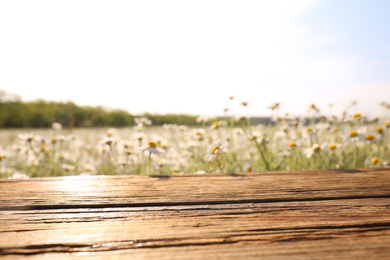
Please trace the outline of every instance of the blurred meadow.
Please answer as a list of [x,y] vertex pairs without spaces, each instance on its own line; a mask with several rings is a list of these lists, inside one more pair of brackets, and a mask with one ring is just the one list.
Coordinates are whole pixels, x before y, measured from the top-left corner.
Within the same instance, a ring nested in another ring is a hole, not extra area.
[[76,175],[125,174],[175,174],[247,172],[368,167],[387,167],[389,163],[390,30],[389,0],[344,0],[204,1],[155,0],[141,1],[75,1],[16,1],[0,1],[0,86],[4,91],[0,90],[0,178],[13,178]]
[[[382,108],[383,114],[370,118],[356,111],[356,102],[351,102],[350,111],[346,111],[339,115],[324,116],[315,104],[309,104],[305,116],[293,117],[288,114],[279,115],[280,103],[273,103],[268,106],[270,117],[262,123],[257,124],[247,115],[234,116],[229,113],[234,107],[221,109],[225,112],[225,117],[213,118],[203,116],[195,117],[191,124],[164,123],[164,117],[160,116],[159,124],[155,126],[153,120],[144,116],[131,116],[132,122],[128,126],[116,127],[64,127],[60,122],[53,122],[49,128],[13,128],[0,130],[0,178],[15,178],[82,175],[164,174],[223,173],[306,170],[319,169],[333,169],[375,167],[388,167],[390,156],[389,146],[390,117],[389,119],[390,105],[383,102],[379,104]],[[250,104],[243,102],[238,105],[249,111]],[[173,119],[168,116],[166,122]]]

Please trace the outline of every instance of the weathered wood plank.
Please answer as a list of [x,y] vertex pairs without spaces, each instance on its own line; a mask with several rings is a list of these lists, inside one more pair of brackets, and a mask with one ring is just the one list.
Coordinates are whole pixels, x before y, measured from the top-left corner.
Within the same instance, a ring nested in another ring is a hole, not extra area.
[[[349,239],[345,239],[314,241],[303,241],[276,243],[258,243],[254,242],[225,244],[199,245],[187,245],[180,247],[145,248],[135,249],[123,249],[115,251],[90,252],[64,252],[33,255],[24,256],[25,259],[99,259],[103,260],[108,259],[171,259],[175,260],[188,259],[270,259],[268,260],[301,259],[315,260],[318,259],[327,259],[376,260],[389,259],[390,252],[389,248],[390,240],[389,236],[381,237],[362,237]],[[3,259],[20,259],[21,255],[6,255]]]
[[[390,237],[390,199],[378,199],[334,200],[311,202],[294,202],[260,203],[241,205],[180,206],[172,207],[132,208],[105,209],[55,210],[17,211],[4,212],[1,216],[1,223],[8,223],[0,228],[0,254],[29,255],[60,252],[86,253],[113,252],[134,249],[167,248],[176,247],[179,251],[185,247],[210,246],[214,247],[235,244],[245,244],[302,243],[315,240],[319,244],[332,243],[328,240],[360,239],[366,237],[375,237],[379,240]],[[386,249],[390,254],[390,243]],[[270,255],[279,253],[268,251]]]
[[187,205],[210,203],[237,203],[271,201],[318,200],[344,198],[361,198],[390,197],[390,171],[386,169],[357,169],[348,171],[316,171],[294,172],[276,172],[241,174],[215,174],[171,176],[110,176],[32,179],[22,181],[6,180],[0,181],[0,209],[4,210],[11,209],[36,208],[36,209],[74,207],[107,207],[161,205]]
[[25,180],[0,180],[0,256],[6,259],[17,259],[21,257],[32,259],[52,258],[71,259],[85,258],[100,259],[106,258],[115,259],[238,259],[387,259],[390,255],[390,169],[357,169],[348,171],[275,172],[227,175],[223,174],[187,175],[167,177],[129,176],[109,176],[33,179]]

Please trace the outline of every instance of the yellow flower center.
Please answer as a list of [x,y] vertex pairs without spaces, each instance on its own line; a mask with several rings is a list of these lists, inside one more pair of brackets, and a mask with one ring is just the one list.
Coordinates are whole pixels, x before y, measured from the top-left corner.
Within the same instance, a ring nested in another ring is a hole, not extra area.
[[252,167],[251,166],[247,166],[247,170],[246,168],[247,172],[252,172]]
[[291,142],[287,145],[291,148],[296,147],[296,143],[295,142]]
[[57,142],[57,138],[56,137],[52,137],[51,140],[52,144],[55,144]]
[[356,113],[354,114],[353,114],[352,118],[354,119],[361,118],[361,114],[360,113]]
[[348,135],[348,136],[352,138],[357,136],[359,134],[355,131],[353,130],[349,132]]
[[219,150],[219,146],[214,146],[211,151],[212,154],[214,154]]
[[370,141],[375,139],[374,135],[370,134],[366,134],[368,135],[365,135],[365,139],[367,140],[371,140]]
[[378,134],[382,134],[383,132],[383,128],[380,126],[378,126],[376,130],[376,131]]
[[312,151],[316,153],[320,152],[321,148],[320,146],[316,145],[315,145],[311,148],[314,150]]
[[328,144],[328,149],[332,150],[336,149],[336,144],[330,144],[329,146]]
[[212,126],[216,127],[217,125],[218,127],[219,123],[218,121],[214,121],[212,124]]
[[374,157],[371,161],[371,164],[374,165],[378,163],[379,162],[379,158],[378,157]]
[[2,161],[3,157],[4,156],[0,155],[0,163]]
[[306,131],[308,133],[312,132],[312,130],[309,126],[308,128],[307,126]]
[[112,132],[108,131],[107,130],[106,134],[109,138],[110,137],[112,136]]
[[149,147],[154,148],[156,149],[157,145],[155,142],[151,141],[149,141],[148,144]]

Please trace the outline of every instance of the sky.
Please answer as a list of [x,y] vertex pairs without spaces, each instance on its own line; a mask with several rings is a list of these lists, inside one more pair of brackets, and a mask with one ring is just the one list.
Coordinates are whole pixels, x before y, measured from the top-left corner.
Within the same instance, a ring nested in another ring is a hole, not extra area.
[[[221,115],[224,108],[230,108],[232,114],[246,113],[240,103],[248,101],[248,114],[255,116],[270,115],[268,107],[273,102],[281,102],[280,112],[295,115],[305,114],[308,106],[313,102],[325,114],[337,114],[350,108],[351,101],[357,101],[356,111],[371,116],[380,115],[380,101],[390,103],[390,1],[386,0],[247,0],[176,0],[108,1],[96,0],[36,1],[2,0],[0,4],[0,89],[20,95],[23,100],[28,101],[40,98],[53,101],[72,101],[79,105],[101,106],[124,109],[133,114],[150,113],[180,113],[196,115]],[[333,104],[332,110],[327,106]]]

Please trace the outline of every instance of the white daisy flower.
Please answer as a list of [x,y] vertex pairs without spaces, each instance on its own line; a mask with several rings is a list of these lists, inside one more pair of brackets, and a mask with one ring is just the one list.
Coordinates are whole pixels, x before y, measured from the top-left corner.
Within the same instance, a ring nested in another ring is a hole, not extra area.
[[209,148],[207,153],[206,156],[207,159],[210,160],[214,158],[220,154],[222,153],[225,148],[224,144],[223,146],[221,140],[218,140],[211,144],[210,148]]
[[321,150],[321,146],[319,144],[315,144],[310,148],[308,148],[304,150],[304,153],[307,158],[311,158],[311,156],[315,153],[319,153]]
[[155,154],[159,154],[160,152],[157,148],[157,146],[156,142],[153,141],[149,141],[148,144],[148,146],[141,151],[143,152],[148,151],[150,153]]

